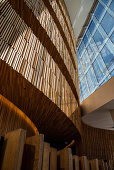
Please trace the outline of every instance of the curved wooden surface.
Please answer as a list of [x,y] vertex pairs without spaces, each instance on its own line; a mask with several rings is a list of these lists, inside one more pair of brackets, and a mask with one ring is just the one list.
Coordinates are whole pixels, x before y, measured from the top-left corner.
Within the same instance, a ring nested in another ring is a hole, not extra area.
[[92,127],[87,125],[83,123],[82,124],[83,131],[82,136],[83,149],[83,154],[88,155],[86,156],[90,159],[95,159],[97,157],[98,159],[111,160],[111,159],[114,160],[114,130],[109,130],[97,128]]
[[56,15],[52,7],[49,2],[50,1],[47,1],[43,0],[44,3],[48,10],[54,21],[57,26],[58,30],[59,30],[64,41],[68,50],[70,56],[75,70],[76,68],[76,67],[72,52],[71,53],[71,49],[69,45],[66,37],[61,25],[57,17],[56,16]]
[[28,116],[38,129],[39,133],[43,133],[45,136],[45,140],[49,142],[54,146],[58,148],[65,146],[65,142],[68,144],[70,142],[74,139],[78,141],[80,140],[80,134],[75,126],[69,118],[61,111],[59,107],[55,104],[39,90],[30,83],[20,74],[14,70],[9,66],[5,62],[5,61],[0,60],[0,93],[9,100],[13,103]]
[[[21,1],[17,0],[19,1],[12,0],[8,0],[12,7],[19,15],[24,21],[27,25],[27,26],[31,28],[35,36],[39,39],[42,44],[47,50],[49,54],[50,54],[64,76],[68,83],[76,99],[78,104],[79,104],[79,100],[75,85],[69,72],[67,67],[64,62],[64,61],[61,56],[56,47],[51,40],[46,31],[42,26],[39,21],[35,16],[32,11],[26,4],[24,1],[24,0]],[[57,19],[55,15],[55,21]],[[58,21],[56,24],[58,25]],[[63,30],[62,33],[60,34],[63,34]],[[62,29],[63,28],[59,29],[62,30]],[[50,13],[50,10],[49,11]]]
[[2,134],[3,136],[7,133],[13,130],[15,130],[21,127],[22,128],[26,130],[27,132],[27,136],[29,136],[38,135],[39,133],[36,127],[31,120],[27,117],[25,113],[23,112],[7,99],[3,96],[0,93],[0,129],[2,129]]

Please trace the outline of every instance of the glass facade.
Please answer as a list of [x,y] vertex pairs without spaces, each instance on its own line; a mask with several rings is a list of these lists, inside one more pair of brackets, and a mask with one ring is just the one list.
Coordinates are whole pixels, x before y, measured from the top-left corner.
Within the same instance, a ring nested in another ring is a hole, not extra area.
[[91,19],[79,44],[77,50],[78,70],[79,76],[80,96],[80,102],[81,102],[94,92],[97,89],[101,86],[113,76],[114,76],[114,25],[114,0],[99,0],[98,4],[93,14],[91,14]]

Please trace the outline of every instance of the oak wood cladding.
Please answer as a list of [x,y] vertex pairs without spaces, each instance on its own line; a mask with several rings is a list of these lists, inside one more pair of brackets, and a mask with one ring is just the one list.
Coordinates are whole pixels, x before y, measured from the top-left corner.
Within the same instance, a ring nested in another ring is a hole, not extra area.
[[[57,49],[53,43],[50,39],[47,33],[43,27],[41,25],[39,21],[34,15],[32,11],[26,4],[24,1],[20,1],[15,3],[15,0],[11,0],[11,1],[9,0],[10,3],[15,10],[19,15],[32,30],[33,32],[40,41],[42,44],[47,50],[52,57],[55,62],[58,66],[62,73],[65,77],[68,82],[68,83],[70,86],[76,98],[77,102],[79,102],[78,97],[75,86],[68,70],[65,64],[64,63],[63,59],[62,59],[60,54]],[[29,16],[31,17],[28,17]]]
[[30,83],[20,74],[14,70],[9,66],[5,62],[5,61],[0,60],[0,78],[1,76],[0,83],[0,93],[13,103],[20,109],[31,119],[38,129],[39,132],[45,134],[45,136],[46,140],[50,142],[52,144],[58,144],[58,145],[63,143],[66,141],[70,142],[75,138],[76,140],[80,140],[80,135],[78,131],[70,119],[61,111],[59,107],[55,104],[39,90]]
[[39,135],[32,136],[26,139],[24,151],[23,157],[21,170],[29,170],[27,169],[36,170],[42,170],[42,162],[43,156],[44,140],[44,135],[41,134]]
[[75,147],[76,149],[76,153],[79,155],[88,155],[86,156],[90,159],[96,159],[94,158],[102,159],[111,160],[109,159],[114,159],[114,131],[110,130],[106,130],[97,128],[94,128],[85,124],[81,121],[80,108],[78,108],[71,114],[70,118],[73,122],[79,131],[81,135],[82,142],[77,143]]
[[[7,1],[4,1],[4,3],[1,3],[1,8],[0,6],[2,17],[1,27],[0,48],[0,58],[10,65],[14,69],[20,73],[30,82],[36,87],[40,90],[56,104],[61,108],[64,113],[68,116],[74,111],[77,106],[77,102],[71,88],[66,80],[64,76],[61,72],[58,66],[50,55],[47,50],[33,33],[32,31],[17,14],[11,7]],[[76,83],[76,73],[74,69],[71,61],[68,55],[68,51],[63,43],[62,38],[55,24],[54,23],[53,19],[44,5],[42,1],[40,1],[41,5],[36,5],[30,4],[30,1],[27,1],[29,6],[34,12],[37,19],[41,25],[46,31],[50,39],[54,44],[61,56],[68,70],[69,74],[73,80],[74,84]],[[34,0],[33,2],[40,2]],[[48,46],[51,49],[52,48]]]
[[2,136],[10,131],[14,130],[21,127],[22,128],[26,130],[27,132],[27,136],[38,134],[38,131],[36,127],[33,123],[26,115],[26,114],[19,109],[12,103],[0,94],[0,127],[2,130],[2,131],[0,130]]
[[88,126],[89,125],[82,124],[83,132],[82,139],[84,150],[84,154],[90,159],[95,159],[95,158],[107,160],[114,160],[114,131],[110,130],[99,129]]
[[56,16],[55,12],[54,12],[52,7],[49,2],[50,1],[47,1],[43,0],[44,3],[47,8],[48,8],[49,12],[53,18],[55,23],[57,26],[58,30],[59,30],[64,41],[66,45],[71,58],[74,68],[76,69],[76,66],[74,60],[73,55],[71,51],[71,48],[70,48],[66,37],[63,31],[62,27],[59,22],[58,18]]
[[16,130],[12,132],[7,133],[5,136],[5,140],[3,152],[4,154],[3,153],[3,158],[1,168],[1,170],[20,170],[22,161],[22,157],[23,153],[24,145],[26,137],[26,131],[22,129],[17,129],[19,130]]

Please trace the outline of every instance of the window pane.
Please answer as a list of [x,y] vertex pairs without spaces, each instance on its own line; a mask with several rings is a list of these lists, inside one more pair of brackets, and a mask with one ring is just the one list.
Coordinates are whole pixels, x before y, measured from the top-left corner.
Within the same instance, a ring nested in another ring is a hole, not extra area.
[[110,7],[110,8],[114,13],[114,0],[112,0],[112,1],[109,7]]
[[109,1],[110,0],[102,0],[103,3],[107,5]]
[[106,33],[101,25],[99,25],[98,30],[101,35],[102,35],[103,39],[106,39],[107,38],[107,34]]
[[95,13],[96,18],[99,20],[102,15],[102,14],[104,11],[104,7],[99,3],[96,9],[94,15]]
[[84,77],[81,82],[81,86],[83,97],[84,99],[88,97],[89,93],[86,81],[85,77]]
[[110,44],[112,44],[108,41],[107,43],[103,48],[101,52],[101,54],[106,65],[109,71],[113,66],[114,62],[114,58],[113,53],[111,48],[110,50]]
[[98,49],[93,39],[91,39],[90,44],[90,46],[92,50],[95,54],[98,52]]
[[85,46],[83,41],[82,41],[79,47],[79,51],[80,55],[81,55],[83,51]]
[[113,32],[110,38],[112,42],[113,44],[114,42],[114,32]]
[[101,58],[101,57],[98,56],[95,61],[94,60],[93,66],[95,73],[96,76],[99,83],[103,78],[105,74],[106,70],[105,64],[103,67],[103,62]]
[[83,65],[85,71],[86,70],[87,70],[90,64],[89,56],[88,55],[86,49],[82,57],[83,62],[84,66]]
[[104,17],[101,23],[101,24],[105,30],[108,35],[112,29],[114,25],[114,20],[111,16],[111,14],[110,16],[108,12],[107,12]]
[[95,25],[93,21],[91,21],[89,28],[89,29],[91,33],[92,34],[95,28]]
[[81,79],[84,73],[83,72],[83,68],[81,62],[79,62],[78,67],[78,72],[80,79]]
[[94,39],[98,47],[99,49],[103,43],[103,39],[101,35],[98,30],[97,30],[94,35]]
[[111,73],[110,72],[111,76],[112,78],[114,75],[114,67]]
[[97,87],[97,83],[94,72],[93,71],[92,67],[90,67],[90,69],[88,71],[86,75],[89,88],[91,92],[92,93],[95,89]]
[[90,36],[91,38],[91,35],[89,29],[88,29],[86,33],[87,37],[88,35],[88,40]]
[[85,38],[83,38],[85,46],[86,46],[86,45],[88,41],[88,37],[87,39],[86,33],[84,37]]

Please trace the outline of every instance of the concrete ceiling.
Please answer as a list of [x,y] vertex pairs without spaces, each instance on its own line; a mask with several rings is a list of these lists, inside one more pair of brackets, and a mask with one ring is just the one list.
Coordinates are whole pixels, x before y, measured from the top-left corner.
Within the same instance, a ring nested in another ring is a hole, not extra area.
[[76,38],[77,39],[83,26],[86,19],[91,8],[94,1],[95,0],[65,0],[65,1],[69,14],[72,24]]

